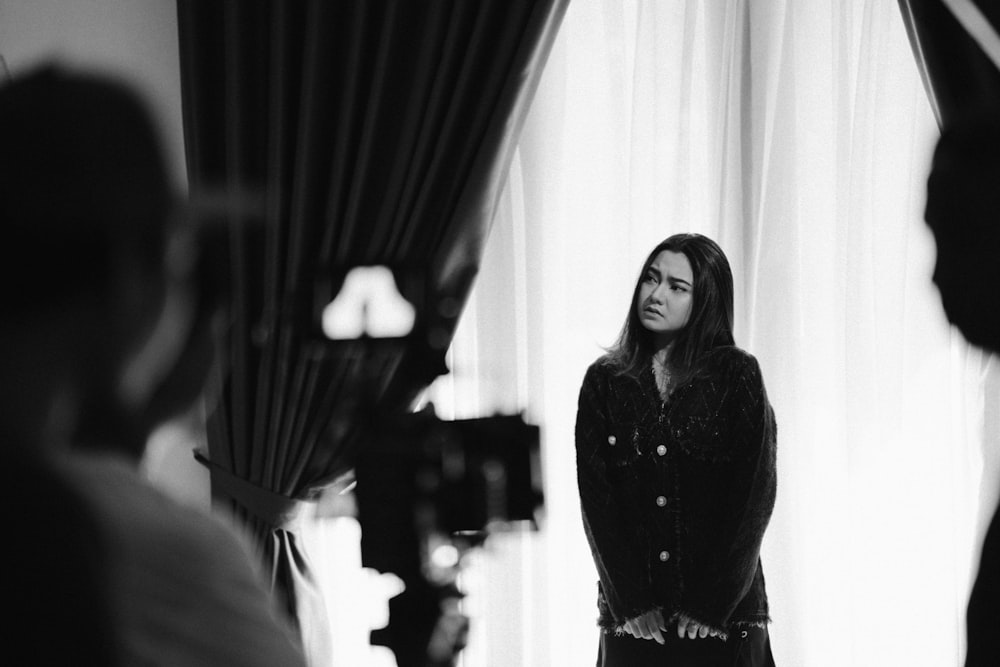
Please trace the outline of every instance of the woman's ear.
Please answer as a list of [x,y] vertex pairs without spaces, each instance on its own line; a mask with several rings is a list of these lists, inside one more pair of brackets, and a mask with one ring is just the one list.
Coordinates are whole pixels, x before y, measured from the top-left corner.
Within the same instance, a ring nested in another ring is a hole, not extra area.
[[166,298],[161,315],[145,346],[131,361],[122,376],[122,389],[135,391],[140,400],[137,405],[141,422],[150,431],[160,424],[188,410],[201,394],[215,359],[216,332],[220,319],[226,308],[224,287],[218,269],[225,263],[220,255],[227,237],[217,229],[211,235],[203,230],[197,234],[189,230],[176,233],[168,245],[166,267],[167,271]]
[[75,343],[81,356],[81,397],[83,402],[75,441],[85,447],[114,449],[135,457],[141,456],[146,439],[157,426],[190,408],[200,395],[214,357],[213,327],[220,304],[213,290],[202,284],[194,267],[200,254],[195,246],[187,248],[192,260],[189,271],[171,270],[169,262],[143,262],[134,257],[124,259],[114,269],[114,281],[94,302],[81,322],[79,340]]
[[143,406],[141,417],[142,422],[150,432],[164,422],[188,410],[201,395],[215,359],[215,336],[218,313],[201,309],[201,304],[194,304],[194,313],[186,333],[180,339],[180,344],[176,354],[171,355],[171,363],[158,376]]

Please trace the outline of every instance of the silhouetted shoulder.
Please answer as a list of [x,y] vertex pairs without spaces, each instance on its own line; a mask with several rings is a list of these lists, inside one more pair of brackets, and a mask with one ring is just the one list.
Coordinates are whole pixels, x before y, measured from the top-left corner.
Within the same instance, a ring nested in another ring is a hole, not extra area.
[[740,372],[743,368],[758,370],[759,365],[755,357],[748,352],[734,345],[717,346],[705,353],[700,362],[704,369],[711,372]]
[[589,381],[595,381],[599,378],[606,378],[615,375],[617,369],[611,360],[609,355],[606,354],[599,357],[589,365],[585,374],[584,379],[585,384]]
[[606,353],[600,356],[591,364],[591,368],[599,368],[608,371],[613,371],[614,367],[614,363],[611,355]]

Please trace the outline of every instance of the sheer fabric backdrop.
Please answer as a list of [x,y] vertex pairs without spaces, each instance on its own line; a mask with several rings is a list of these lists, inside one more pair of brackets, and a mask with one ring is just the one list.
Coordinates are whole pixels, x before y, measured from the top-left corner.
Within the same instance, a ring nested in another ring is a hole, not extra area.
[[982,435],[997,429],[996,375],[988,359],[947,325],[930,279],[934,249],[922,219],[926,175],[937,132],[894,0],[772,0],[761,2],[575,0],[570,7],[532,109],[476,287],[451,351],[452,372],[429,392],[442,417],[466,417],[521,410],[542,428],[547,513],[540,534],[497,535],[471,561],[463,581],[474,623],[464,667],[592,665],[597,647],[595,574],[579,518],[573,433],[578,388],[586,366],[612,343],[624,318],[639,265],[652,245],[676,231],[698,231],[718,240],[731,259],[736,283],[736,341],[759,358],[779,425],[779,492],[763,555],[773,610],[772,640],[778,664],[813,666],[959,665],[963,655],[965,603],[984,518],[993,510],[999,443]]

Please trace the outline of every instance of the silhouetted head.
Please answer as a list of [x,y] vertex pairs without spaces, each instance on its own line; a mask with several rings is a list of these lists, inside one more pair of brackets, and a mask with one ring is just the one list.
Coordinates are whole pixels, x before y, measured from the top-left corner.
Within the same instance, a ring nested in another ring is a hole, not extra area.
[[961,119],[943,132],[936,148],[928,184],[925,218],[935,237],[937,253],[934,275],[948,319],[958,327],[971,343],[1000,352],[1000,108]]
[[[177,244],[188,233],[177,222],[174,193],[151,116],[137,96],[123,84],[102,76],[45,68],[0,86],[0,286],[2,302],[0,366],[33,392],[40,403],[58,402],[67,435],[74,443],[124,449],[137,456],[154,421],[190,404],[203,382],[211,350],[203,320],[211,314],[197,303],[200,295],[192,267],[197,261],[197,243]],[[22,398],[12,392],[0,393],[8,407]],[[184,366],[195,355],[199,362]]]
[[120,262],[131,261],[145,268],[151,277],[162,272],[167,223],[173,199],[159,142],[148,113],[132,91],[112,80],[46,68],[0,87],[0,232],[4,237],[2,271],[3,308],[8,316],[61,304],[85,294],[99,299],[113,291],[113,282],[121,277]]

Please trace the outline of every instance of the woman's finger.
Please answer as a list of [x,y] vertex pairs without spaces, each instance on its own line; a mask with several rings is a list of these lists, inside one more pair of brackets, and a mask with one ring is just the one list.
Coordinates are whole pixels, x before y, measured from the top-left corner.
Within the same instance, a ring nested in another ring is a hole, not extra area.
[[694,639],[698,632],[700,625],[694,621],[690,621],[687,628],[687,635],[689,639]]
[[698,633],[700,638],[704,638],[708,636],[709,632],[709,628],[707,626],[703,625],[701,625]]
[[653,637],[648,619],[648,616],[644,615],[644,616],[638,618],[637,622],[639,630],[643,639],[652,639]]
[[677,629],[678,637],[683,638],[686,632],[688,623],[688,618],[682,615],[678,618],[677,625]]
[[651,638],[661,645],[665,643],[665,641],[661,632],[654,621],[654,619],[646,619],[649,621],[647,625],[647,629],[649,633]]

